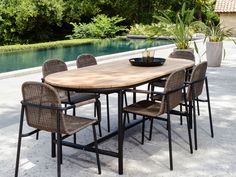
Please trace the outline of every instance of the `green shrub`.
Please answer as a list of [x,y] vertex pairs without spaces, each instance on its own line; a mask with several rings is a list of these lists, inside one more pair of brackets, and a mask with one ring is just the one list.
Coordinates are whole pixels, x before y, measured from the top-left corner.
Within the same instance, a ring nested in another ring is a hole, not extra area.
[[204,33],[206,26],[202,21],[195,21],[189,26],[189,30],[191,34],[198,33]]
[[126,31],[127,30],[125,26],[117,26],[119,25],[116,25],[126,19],[123,18],[118,16],[110,17],[107,16],[103,14],[99,15],[95,16],[97,17],[92,18],[92,22],[91,22],[87,24],[83,23],[79,23],[78,25],[75,23],[71,23],[73,26],[74,27],[72,35],[66,36],[72,39],[83,38],[112,38],[116,36],[118,32]]
[[129,31],[129,34],[134,35],[142,35],[151,37],[155,35],[156,33],[156,28],[157,30],[156,24],[148,25],[138,24],[136,24],[132,26],[131,27]]

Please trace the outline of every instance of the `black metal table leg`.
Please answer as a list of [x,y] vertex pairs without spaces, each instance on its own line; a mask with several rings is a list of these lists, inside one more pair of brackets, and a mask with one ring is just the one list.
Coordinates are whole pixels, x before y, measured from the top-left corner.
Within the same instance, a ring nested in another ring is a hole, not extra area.
[[108,94],[106,94],[106,98],[107,108],[107,131],[110,132],[110,118],[109,105],[109,98]]

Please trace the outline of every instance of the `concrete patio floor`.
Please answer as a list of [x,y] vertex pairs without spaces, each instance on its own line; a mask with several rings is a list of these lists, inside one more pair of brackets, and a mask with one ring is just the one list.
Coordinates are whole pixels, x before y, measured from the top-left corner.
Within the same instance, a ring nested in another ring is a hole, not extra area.
[[[214,177],[236,177],[236,82],[236,46],[231,42],[226,41],[224,44],[226,51],[226,58],[222,61],[222,66],[217,68],[209,67],[207,72],[209,83],[213,120],[215,137],[211,139],[209,128],[208,111],[206,103],[200,103],[201,115],[197,117],[198,129],[198,150],[191,154],[189,152],[188,140],[186,128],[186,123],[180,126],[178,117],[173,116],[172,123],[173,161],[174,163],[174,171],[169,171],[169,164],[167,132],[164,122],[154,121],[153,139],[150,141],[146,140],[144,145],[140,145],[141,133],[141,125],[125,131],[124,150],[124,177],[142,177],[146,176],[153,177]],[[0,80],[0,177],[10,177],[14,176],[15,161],[20,112],[21,86],[23,82],[31,80],[40,81],[41,73],[37,73]],[[47,176],[52,177],[56,176],[56,158],[50,158],[50,134],[41,131],[39,140],[35,140],[35,136],[23,138],[22,145],[20,163],[19,176],[26,177],[43,177]],[[110,177],[121,176],[117,174],[118,161],[116,158],[100,155],[102,170],[102,174],[98,175],[97,170],[95,154],[70,148],[63,147],[63,155],[62,176],[67,177],[81,177],[99,176]],[[117,98],[115,93],[110,96],[110,109],[112,130],[116,130],[117,120],[116,116],[117,110]],[[77,135],[79,142],[83,144],[92,141],[92,130],[88,128]],[[99,144],[99,148],[117,150],[117,137],[113,137],[104,143]],[[77,115],[81,115],[89,117],[93,117],[93,106],[90,105],[77,108]],[[101,95],[102,109],[102,122],[103,134],[106,134],[106,114],[105,97]],[[172,51],[172,47],[160,49],[156,51],[156,55],[166,57]],[[24,133],[31,129],[25,124],[24,129]],[[204,46],[199,42],[200,50],[203,51]],[[146,133],[148,133],[148,128],[149,122],[146,123]],[[131,103],[131,95],[128,95]],[[137,97],[141,99],[143,95]],[[141,88],[145,89],[146,85]]]

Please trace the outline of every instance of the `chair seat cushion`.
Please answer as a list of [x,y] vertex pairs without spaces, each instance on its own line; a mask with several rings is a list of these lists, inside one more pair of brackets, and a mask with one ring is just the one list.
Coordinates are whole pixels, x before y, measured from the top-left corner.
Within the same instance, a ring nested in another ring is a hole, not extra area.
[[142,115],[150,117],[155,117],[161,114],[160,107],[161,109],[161,103],[159,102],[151,101],[147,100],[143,100],[128,106],[124,108],[124,111],[127,112],[134,113],[140,115]]
[[67,134],[72,134],[77,132],[93,124],[97,123],[97,120],[96,119],[92,119],[81,117],[74,116],[68,115],[64,115],[65,125],[66,129],[64,133],[63,131],[62,133]]
[[95,99],[99,98],[99,94],[93,93],[70,93],[70,99],[69,101],[68,96],[63,97],[61,100],[62,103],[76,104],[77,103],[87,101],[91,99]]

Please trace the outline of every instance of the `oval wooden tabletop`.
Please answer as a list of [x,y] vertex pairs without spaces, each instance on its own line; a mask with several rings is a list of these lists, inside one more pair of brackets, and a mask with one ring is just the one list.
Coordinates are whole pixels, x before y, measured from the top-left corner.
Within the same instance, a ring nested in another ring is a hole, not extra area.
[[194,62],[189,60],[181,59],[167,59],[163,66],[149,67],[139,67],[131,65],[128,60],[123,60],[111,62],[103,64],[95,65],[68,71],[60,72],[48,75],[45,79],[46,83],[47,83],[53,86],[70,89],[96,89],[101,88],[107,89],[121,87],[127,87],[135,85],[149,81],[159,77],[167,75],[171,73],[176,70],[183,69],[193,66]]

